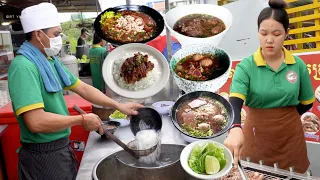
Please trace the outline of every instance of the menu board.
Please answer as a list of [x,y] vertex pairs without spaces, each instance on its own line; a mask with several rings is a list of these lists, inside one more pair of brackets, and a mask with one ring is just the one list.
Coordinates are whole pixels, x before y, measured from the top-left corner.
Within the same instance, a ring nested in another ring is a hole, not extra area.
[[[295,54],[298,56],[302,59],[303,59],[306,64],[309,71],[310,77],[312,82],[313,90],[315,91],[315,95],[317,100],[313,103],[313,107],[307,112],[302,115],[301,117],[301,121],[305,133],[305,137],[306,141],[312,141],[310,142],[320,143],[320,130],[319,132],[320,124],[319,118],[320,116],[320,102],[319,104],[320,98],[320,52],[316,53],[308,54],[307,53],[303,54]],[[223,87],[219,90],[219,94],[227,98],[228,98],[229,90],[230,90],[230,86],[235,69],[236,65],[241,61],[238,60],[234,60],[236,61],[233,61],[232,67],[227,81]],[[243,125],[245,123],[246,117],[247,107],[243,106],[241,113],[241,119]]]

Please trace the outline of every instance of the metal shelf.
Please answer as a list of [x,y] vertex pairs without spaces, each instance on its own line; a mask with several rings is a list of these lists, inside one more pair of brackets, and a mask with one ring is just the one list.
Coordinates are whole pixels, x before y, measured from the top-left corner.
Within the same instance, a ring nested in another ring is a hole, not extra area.
[[9,55],[13,54],[13,52],[0,52],[0,56]]

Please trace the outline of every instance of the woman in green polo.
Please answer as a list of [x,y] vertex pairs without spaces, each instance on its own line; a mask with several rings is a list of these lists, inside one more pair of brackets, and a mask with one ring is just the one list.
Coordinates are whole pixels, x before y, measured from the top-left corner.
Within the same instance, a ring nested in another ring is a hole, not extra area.
[[104,60],[106,57],[108,53],[109,52],[105,50],[107,49],[102,47],[105,45],[105,41],[103,40],[95,33],[93,39],[93,45],[89,52],[90,66],[91,70],[91,74],[92,78],[93,86],[98,89],[105,94],[106,92],[106,85],[103,79],[102,74],[102,67]]
[[[274,163],[278,163],[279,168],[288,170],[293,165],[296,172],[303,173],[307,171],[309,163],[303,129],[300,119],[300,115],[310,109],[315,99],[311,82],[307,68],[305,64],[299,57],[291,55],[282,45],[289,31],[288,27],[289,23],[288,15],[285,9],[286,3],[282,0],[269,0],[270,7],[263,9],[258,18],[258,35],[260,43],[259,49],[251,56],[242,60],[237,66],[235,71],[230,90],[230,102],[234,108],[235,116],[234,124],[224,144],[234,153],[234,164],[237,165],[240,156],[243,158],[250,157],[252,162],[256,163],[260,160],[264,161],[265,165],[273,166]],[[247,118],[242,132],[241,127],[241,117],[240,113],[244,100],[248,107]]]

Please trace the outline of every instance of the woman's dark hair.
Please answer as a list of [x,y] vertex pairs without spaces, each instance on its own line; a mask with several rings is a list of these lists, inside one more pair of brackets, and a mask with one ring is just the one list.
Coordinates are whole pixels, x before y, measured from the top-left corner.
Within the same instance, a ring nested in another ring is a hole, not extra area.
[[94,33],[93,42],[93,44],[97,44],[101,42],[102,41],[102,37],[101,39],[96,33]]
[[282,24],[286,32],[288,30],[289,24],[289,18],[287,13],[285,9],[287,7],[287,3],[283,0],[269,0],[269,7],[264,8],[260,13],[258,19],[258,29],[260,28],[260,24],[265,20],[271,18]]

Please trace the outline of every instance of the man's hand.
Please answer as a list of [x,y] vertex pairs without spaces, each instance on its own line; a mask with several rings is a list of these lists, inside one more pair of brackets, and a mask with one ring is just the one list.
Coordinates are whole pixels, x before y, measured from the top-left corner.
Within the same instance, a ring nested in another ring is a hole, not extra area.
[[97,131],[98,129],[99,133],[99,134],[103,134],[104,132],[102,128],[102,122],[99,117],[95,114],[89,113],[91,114],[85,114],[83,115],[84,119],[84,123],[83,124],[84,128],[88,131]]
[[136,115],[138,114],[137,109],[145,107],[142,105],[137,103],[129,102],[131,103],[120,104],[118,108],[118,110],[127,115]]

